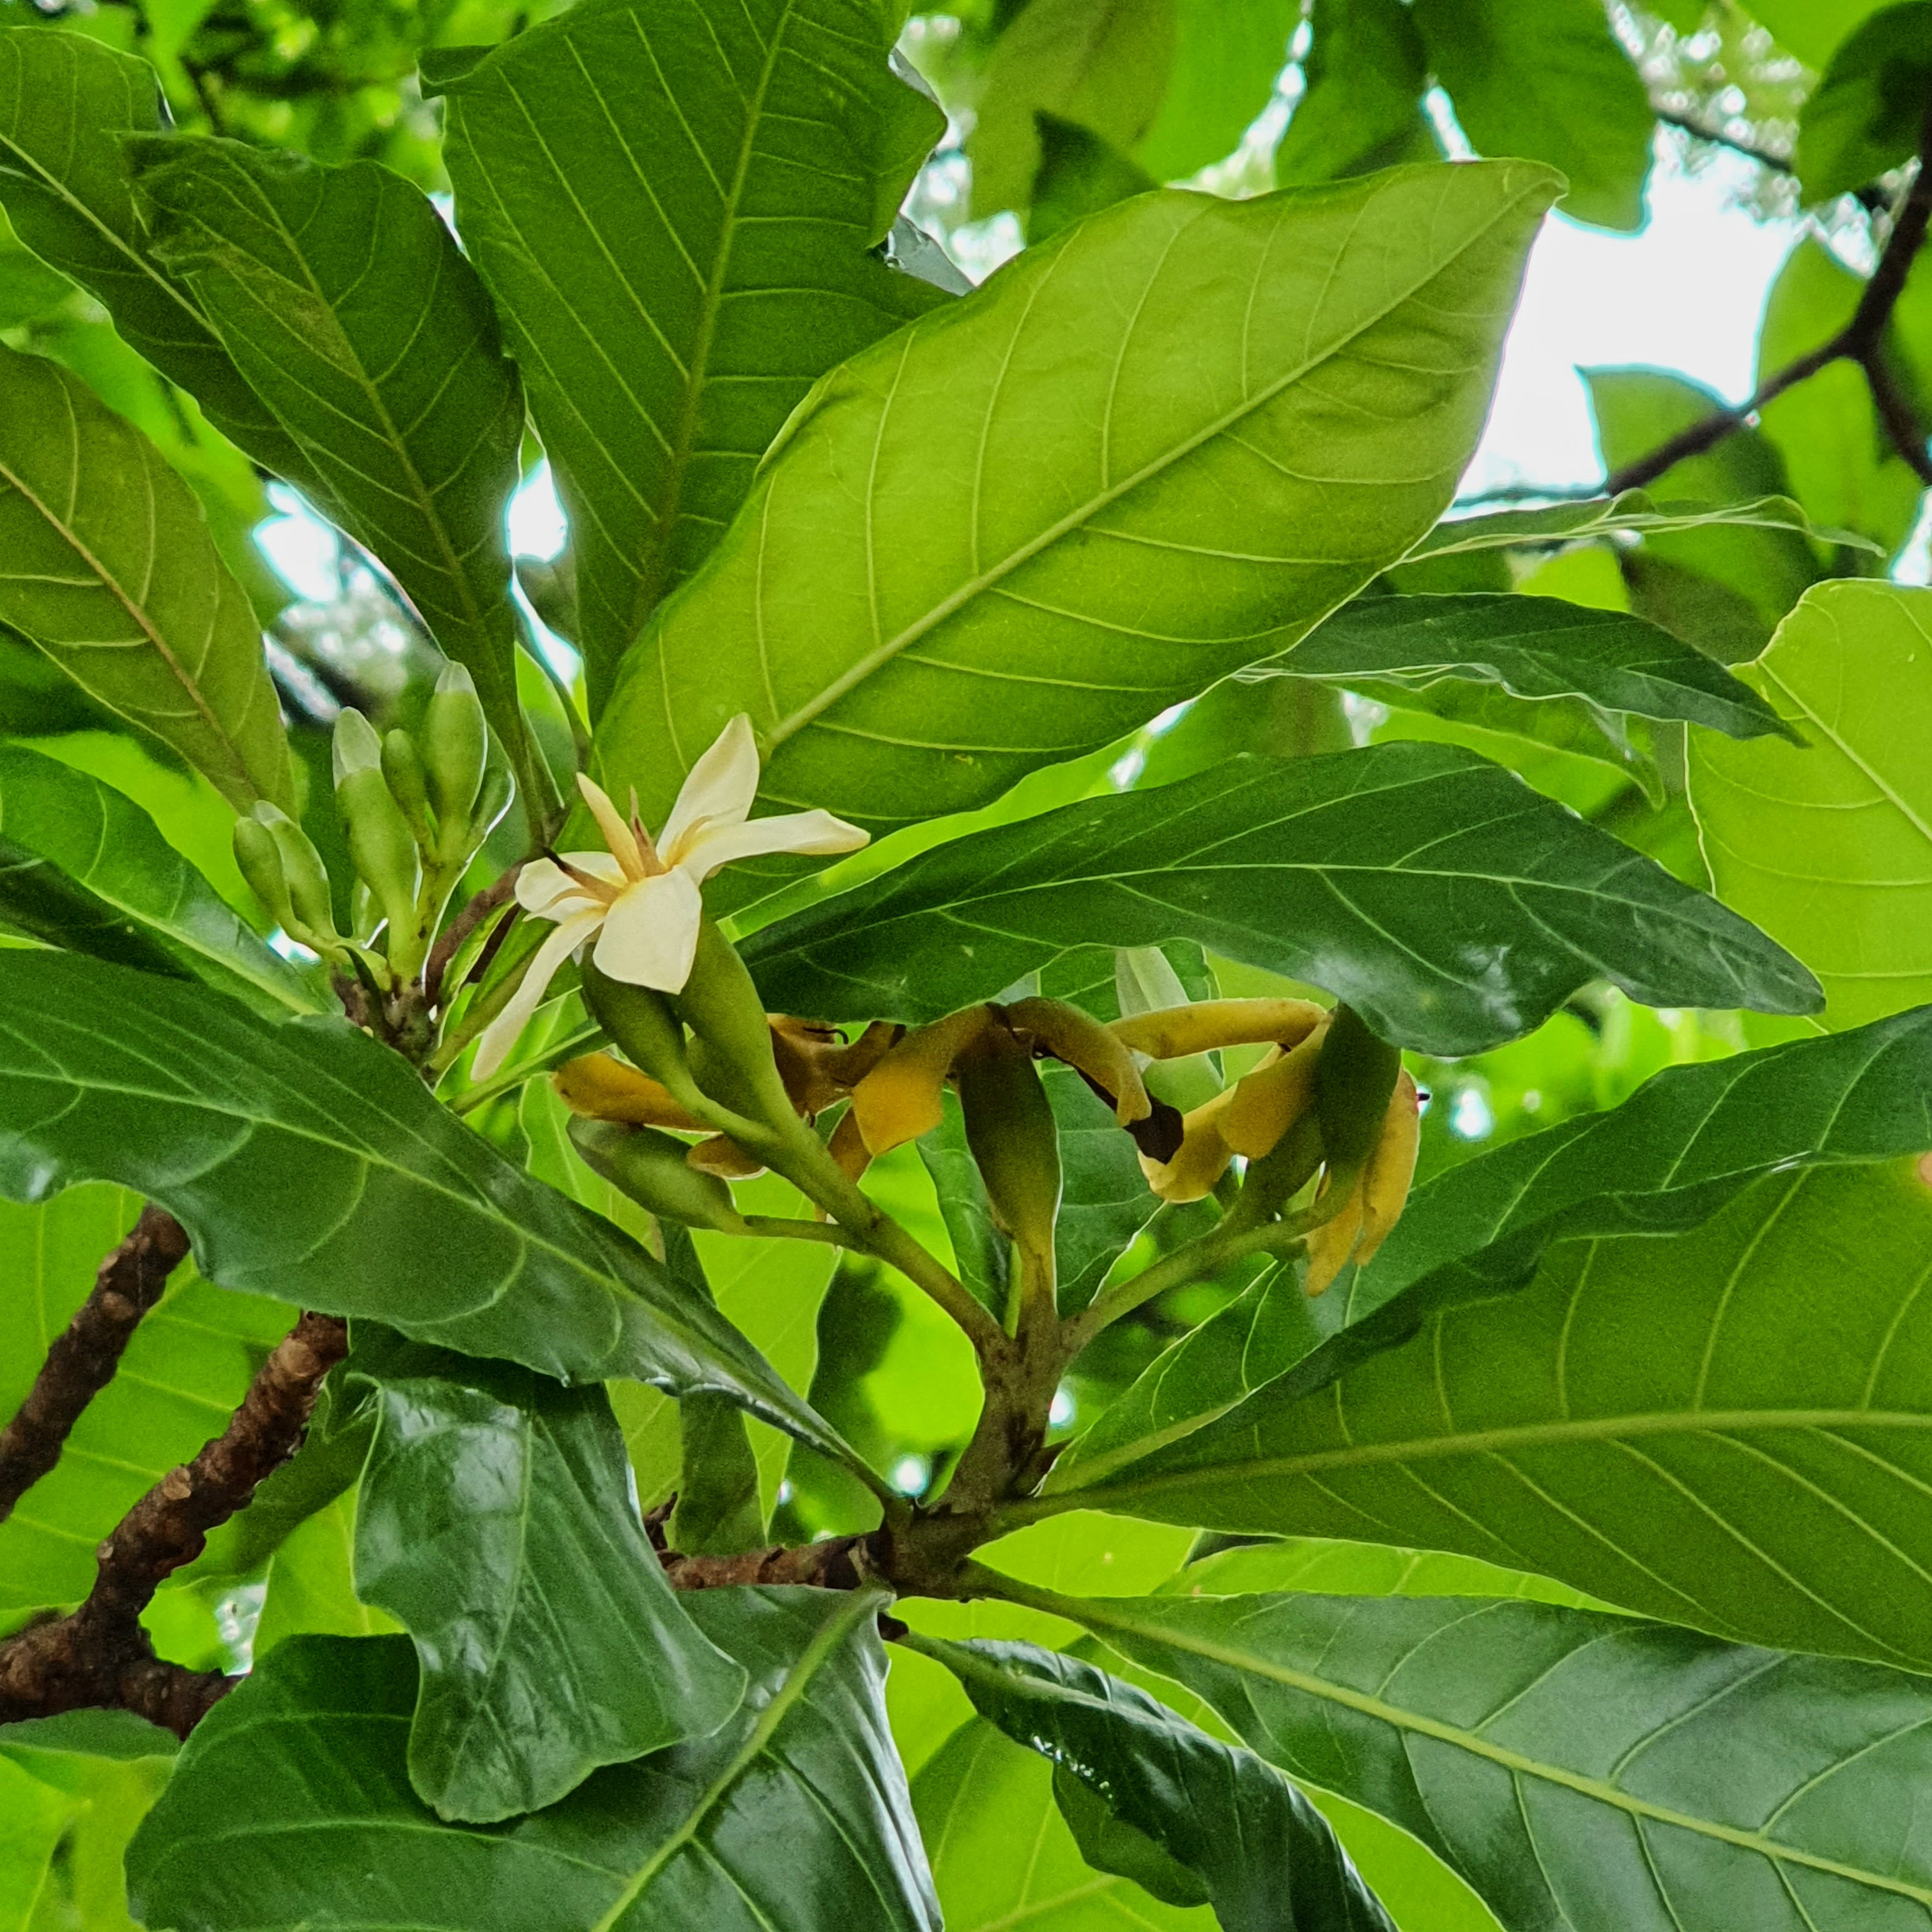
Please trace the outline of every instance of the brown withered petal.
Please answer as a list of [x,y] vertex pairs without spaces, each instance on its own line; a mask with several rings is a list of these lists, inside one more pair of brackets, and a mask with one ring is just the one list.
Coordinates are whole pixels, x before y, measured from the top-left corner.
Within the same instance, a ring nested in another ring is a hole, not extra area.
[[860,1130],[856,1112],[848,1110],[835,1129],[828,1143],[828,1152],[848,1180],[856,1184],[862,1176],[872,1160]]
[[589,1118],[629,1124],[702,1132],[704,1124],[688,1114],[659,1082],[608,1053],[584,1055],[567,1062],[551,1076],[554,1088],[572,1112]]
[[996,1022],[990,1006],[970,1006],[903,1036],[852,1089],[852,1105],[866,1147],[874,1157],[918,1138],[936,1126],[943,1116],[943,1087],[953,1062],[964,1048]]
[[1285,1054],[1280,1049],[1235,1084],[1220,1122],[1222,1133],[1232,1151],[1249,1160],[1259,1159],[1270,1152],[1313,1101],[1322,1030],[1318,1029]]
[[1203,1199],[1211,1192],[1232,1160],[1234,1153],[1221,1132],[1221,1120],[1234,1090],[1228,1090],[1184,1116],[1183,1142],[1178,1150],[1166,1163],[1151,1160],[1143,1152],[1140,1163],[1150,1190],[1165,1202],[1182,1203]]
[[788,1097],[800,1114],[810,1120],[844,1096],[848,1089],[830,1075],[826,1063],[830,1053],[844,1052],[844,1043],[835,1033],[783,1016],[768,1016],[774,1060]]
[[1184,1117],[1179,1109],[1169,1102],[1150,1096],[1150,1112],[1145,1118],[1127,1124],[1126,1130],[1133,1140],[1142,1156],[1161,1163],[1172,1160],[1184,1143],[1185,1130]]
[[1370,1260],[1402,1214],[1412,1182],[1419,1150],[1420,1126],[1419,1098],[1414,1079],[1405,1070],[1398,1077],[1382,1137],[1371,1156],[1363,1180],[1364,1227],[1356,1258],[1363,1264]]
[[1114,1106],[1118,1122],[1124,1127],[1148,1118],[1152,1106],[1130,1052],[1112,1030],[1068,1002],[1036,996],[1018,1000],[1003,1009],[1008,1024],[1018,1036],[1030,1036],[1036,1048],[1078,1070]]
[[751,1178],[765,1172],[762,1164],[727,1136],[715,1134],[692,1147],[686,1159],[694,1169],[728,1180]]
[[842,1091],[849,1093],[904,1036],[908,1030],[900,1023],[878,1021],[870,1023],[857,1040],[846,1046],[835,1045],[826,1048],[821,1057],[821,1066],[827,1077],[836,1082]]
[[1330,1286],[1354,1252],[1361,1234],[1364,1210],[1360,1178],[1359,1174],[1350,1183],[1348,1196],[1338,1213],[1310,1232],[1306,1238],[1308,1262],[1304,1290],[1309,1298],[1318,1297]]
[[1204,1051],[1246,1045],[1277,1044],[1286,1048],[1298,1045],[1328,1017],[1325,1010],[1310,1001],[1289,998],[1212,1000],[1129,1016],[1113,1022],[1110,1030],[1126,1047],[1156,1060],[1183,1058]]

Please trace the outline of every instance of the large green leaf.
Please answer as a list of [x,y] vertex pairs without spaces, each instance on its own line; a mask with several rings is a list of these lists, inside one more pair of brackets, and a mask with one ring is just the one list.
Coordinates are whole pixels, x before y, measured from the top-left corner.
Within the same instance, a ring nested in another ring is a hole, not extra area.
[[412,1786],[443,1819],[488,1822],[552,1804],[596,1768],[711,1733],[737,1708],[746,1676],[703,1636],[680,1610],[632,1502],[623,1442],[602,1388],[566,1389],[529,1371],[406,1346],[385,1354],[358,1339],[357,1372],[374,1379],[377,1431],[359,1494],[355,1576],[358,1596],[394,1615],[415,1639],[422,1680],[407,1751]]
[[80,382],[51,361],[0,346],[0,620],[38,644],[94,698],[169,744],[242,809],[259,797],[292,807],[290,755],[254,615],[246,595],[221,562],[194,494],[148,440],[99,402]]
[[1814,1932],[1820,1927],[1922,1928],[1932,1916],[1932,1843],[1916,1801],[1932,1750],[1932,1690],[1923,1678],[1870,1666],[1732,1646],[1688,1631],[1539,1604],[1448,1598],[1288,1596],[1089,1602],[1080,1614],[1104,1642],[1202,1695],[1253,1748],[1294,1775],[1354,1797],[1412,1832],[1469,1880],[1511,1932],[1570,1926],[1645,1932],[1750,1926],[1753,1932]]
[[0,953],[0,1188],[34,1200],[76,1180],[114,1179],[169,1207],[188,1228],[211,1280],[332,1313],[374,1318],[419,1340],[514,1361],[570,1382],[629,1375],[670,1390],[722,1394],[836,1456],[839,1441],[717,1311],[693,1300],[641,1247],[609,1223],[524,1175],[433,1099],[409,1064],[344,1022],[316,1017],[268,1027],[212,992],[68,955]]
[[1158,112],[1138,147],[1136,158],[1141,167],[1160,181],[1180,180],[1234,152],[1248,128],[1268,106],[1287,62],[1288,43],[1300,21],[1298,0],[1176,0],[1174,56]]
[[315,1010],[320,1003],[303,979],[241,922],[200,874],[163,838],[152,820],[124,794],[75,769],[21,746],[0,746],[0,834],[10,858],[0,878],[0,921],[42,941],[149,969],[200,979],[269,1016]]
[[1798,730],[1804,745],[1734,747],[1697,735],[1690,746],[1690,791],[1706,862],[1720,896],[1798,952],[1817,973],[1828,997],[1824,1024],[1849,1027],[1932,998],[1932,767],[1924,752],[1932,727],[1932,592],[1873,581],[1823,584],[1808,591],[1745,677]]
[[1428,86],[1427,61],[1414,14],[1404,0],[1317,0],[1310,16],[1311,42],[1302,63],[1304,88],[1275,157],[1276,178],[1284,185],[1360,174],[1394,160],[1420,158],[1412,151],[1429,136],[1420,102]]
[[81,1804],[73,1797],[42,1782],[5,1756],[0,1756],[0,1926],[8,1932],[28,1932],[47,1883],[56,1850]]
[[793,409],[823,372],[944,299],[931,285],[871,256],[944,123],[931,100],[899,81],[886,64],[898,17],[885,0],[758,0],[721,9],[697,0],[591,0],[457,70],[431,61],[428,72],[448,99],[447,158],[463,236],[502,312],[573,529],[580,619],[592,704],[602,704],[622,656],[655,602],[702,560],[745,497],[759,459]]
[[1601,708],[1657,718],[1689,720],[1735,737],[1754,737],[1786,730],[1772,706],[1724,668],[1654,624],[1628,612],[1589,608],[1558,598],[1511,593],[1369,597],[1352,601],[1268,669],[1352,685],[1367,678],[1419,688],[1447,679],[1498,686],[1516,698],[1540,700],[1580,698]]
[[1241,665],[1285,648],[1418,539],[1444,508],[1481,428],[1502,333],[1528,242],[1556,182],[1540,168],[1500,164],[1399,171],[1364,182],[1235,202],[1173,193],[1136,198],[1024,253],[978,291],[841,367],[794,418],[710,565],[658,614],[632,653],[598,734],[601,772],[621,797],[634,782],[654,824],[686,771],[734,713],[748,711],[763,740],[767,804],[809,800],[878,830],[990,802],[1032,769],[1094,750]]
[[1821,80],[1801,110],[1795,161],[1805,197],[1813,201],[1851,191],[1907,163],[1918,149],[1928,88],[1932,89],[1932,0],[1906,0],[1906,4],[1889,5],[1857,27],[1836,49]]
[[1322,986],[1357,1006],[1380,1033],[1419,1050],[1453,1055],[1480,1051],[1529,1030],[1588,980],[1606,976],[1646,1004],[1810,1012],[1819,998],[1809,973],[1734,916],[1484,760],[1451,746],[1401,743],[1288,761],[1241,758],[1174,785],[1088,801],[958,840],[750,935],[742,951],[772,1010],[841,1018],[926,1018],[999,990],[1073,947],[1102,938],[1123,947],[1190,938],[1229,958]]
[[154,213],[154,254],[190,288],[239,368],[322,483],[322,508],[386,565],[444,652],[470,669],[493,725],[516,757],[525,749],[514,666],[516,632],[503,512],[516,484],[525,412],[516,371],[502,353],[490,301],[434,208],[419,190],[372,162],[326,168],[298,155],[202,138],[146,136],[133,144],[141,191]]
[[1353,1537],[1453,1550],[1555,1576],[1604,1600],[1742,1640],[1932,1669],[1932,1540],[1921,1504],[1932,1471],[1932,1392],[1923,1301],[1932,1199],[1914,1172],[1892,1165],[1768,1177],[1702,1229],[1664,1241],[1628,1238],[1564,1245],[1521,1294],[1439,1310],[1414,1339],[1298,1398],[1278,1382],[1201,1430],[1069,1499],[1231,1531]]
[[1434,74],[1450,98],[1459,124],[1480,152],[1528,156],[1560,168],[1569,179],[1563,211],[1576,220],[1617,230],[1634,230],[1642,225],[1654,120],[1644,86],[1595,0],[1416,0],[1414,14]]
[[[163,1298],[136,1328],[113,1379],[82,1411],[54,1469],[26,1492],[0,1528],[0,1627],[10,1627],[29,1610],[69,1607],[86,1595],[96,1577],[96,1546],[145,1491],[223,1430],[266,1352],[292,1324],[291,1311],[278,1301],[226,1292],[198,1278],[190,1263],[176,1269]],[[0,1416],[11,1416],[26,1396],[51,1345],[94,1285],[98,1264],[133,1225],[140,1200],[117,1187],[84,1186],[36,1206],[0,1205]]]
[[242,376],[192,296],[149,254],[122,137],[158,130],[161,99],[154,70],[147,62],[112,50],[93,38],[28,26],[0,28],[0,201],[21,240],[104,303],[120,335],[170,379],[194,395],[212,422],[270,469],[311,490],[316,484],[307,463]]
[[[1256,1756],[1209,1736],[1137,1688],[1076,1658],[1029,1645],[981,1641],[948,1645],[926,1640],[923,1647],[957,1675],[981,1717],[1057,1765],[1077,1837],[1083,1810],[1094,1806],[1131,1835],[1126,1865],[1139,1865],[1148,1845],[1195,1879],[1198,1888],[1185,1902],[1209,1902],[1226,1932],[1394,1932],[1390,1919],[1355,1871],[1325,1820],[1288,1780]],[[1105,1855],[1107,1838],[1085,1847]]]
[[[196,1932],[301,1924],[314,1928],[473,1928],[480,1923],[550,1932],[938,1932],[938,1910],[883,1708],[884,1661],[873,1626],[883,1598],[866,1592],[727,1589],[695,1593],[689,1609],[701,1629],[752,1674],[753,1689],[741,1712],[711,1737],[601,1772],[556,1806],[500,1828],[442,1826],[411,1790],[404,1768],[405,1736],[417,1689],[410,1646],[400,1640],[298,1640],[284,1645],[198,1728],[129,1854],[130,1892],[149,1922]],[[412,1848],[374,1886],[368,1876],[377,1845]]]
[[1669,1066],[1618,1106],[1578,1117],[1460,1164],[1418,1190],[1374,1262],[1316,1304],[1316,1320],[1335,1331],[1296,1364],[1280,1394],[1318,1388],[1370,1354],[1406,1340],[1437,1308],[1492,1297],[1526,1284],[1553,1242],[1588,1236],[1671,1233],[1699,1226],[1751,1183],[1783,1168],[1884,1161],[1932,1146],[1932,1007],[1840,1035],[1807,1038],[1703,1064]]

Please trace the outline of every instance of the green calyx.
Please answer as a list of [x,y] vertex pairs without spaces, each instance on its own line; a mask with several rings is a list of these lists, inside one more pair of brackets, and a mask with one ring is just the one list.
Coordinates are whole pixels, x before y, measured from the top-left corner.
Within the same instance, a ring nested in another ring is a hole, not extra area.
[[592,1168],[648,1211],[684,1226],[742,1235],[750,1232],[736,1210],[730,1188],[723,1179],[691,1167],[686,1144],[656,1129],[574,1117],[567,1130],[572,1144]]
[[1316,1071],[1316,1106],[1327,1162],[1331,1169],[1359,1168],[1379,1139],[1401,1065],[1400,1050],[1375,1036],[1351,1006],[1336,1006]]

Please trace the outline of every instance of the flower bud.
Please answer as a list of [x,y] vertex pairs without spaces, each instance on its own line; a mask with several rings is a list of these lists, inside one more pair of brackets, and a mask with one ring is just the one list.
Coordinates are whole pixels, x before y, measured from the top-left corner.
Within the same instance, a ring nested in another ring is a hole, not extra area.
[[391,946],[412,928],[418,874],[417,844],[379,767],[351,767],[338,780],[336,799],[352,860],[389,922]]
[[276,841],[268,827],[252,817],[238,818],[233,830],[233,848],[238,866],[255,896],[280,927],[288,931],[296,922]]
[[682,1030],[664,995],[652,989],[608,977],[587,956],[582,968],[582,993],[591,1016],[634,1066],[644,1070],[682,1102],[692,1086]]
[[552,1086],[572,1113],[585,1118],[625,1124],[673,1128],[685,1131],[704,1131],[704,1124],[688,1114],[658,1081],[607,1054],[590,1054],[568,1061],[552,1076]]
[[650,1213],[683,1226],[742,1234],[748,1232],[736,1210],[728,1185],[714,1174],[700,1172],[689,1165],[686,1144],[654,1129],[574,1118],[567,1129],[572,1144],[592,1169]]
[[298,824],[268,801],[257,801],[254,808],[254,818],[268,831],[275,846],[293,920],[285,925],[291,935],[306,943],[318,941],[324,946],[338,944],[328,872],[318,851]]
[[421,752],[426,773],[430,801],[434,807],[446,845],[442,856],[455,856],[447,842],[466,836],[478,814],[475,809],[484,775],[488,752],[488,734],[483,712],[470,671],[462,665],[451,662],[445,667],[427,708],[421,736]]
[[691,1061],[700,1085],[723,1103],[778,1126],[796,1120],[796,1114],[778,1072],[767,1016],[748,973],[736,952],[711,920],[702,919],[692,969],[682,988],[670,997],[673,1009],[706,1049]]
[[1339,1004],[1334,1010],[1322,1048],[1316,1077],[1316,1105],[1323,1133],[1325,1159],[1331,1171],[1360,1169],[1380,1138],[1401,1066],[1400,1051],[1375,1036],[1352,1008]]
[[1049,1102],[1030,1054],[1003,1025],[988,1026],[958,1055],[953,1068],[968,1146],[984,1183],[995,1224],[1028,1252],[1050,1258],[1062,1190],[1062,1176],[1057,1130]]
[[338,713],[332,736],[332,758],[333,783],[338,789],[350,772],[381,768],[382,742],[367,717],[355,707],[345,707]]
[[399,729],[390,730],[381,741],[381,768],[390,790],[419,847],[426,855],[434,851],[435,839],[430,821],[424,770],[414,741],[406,732]]

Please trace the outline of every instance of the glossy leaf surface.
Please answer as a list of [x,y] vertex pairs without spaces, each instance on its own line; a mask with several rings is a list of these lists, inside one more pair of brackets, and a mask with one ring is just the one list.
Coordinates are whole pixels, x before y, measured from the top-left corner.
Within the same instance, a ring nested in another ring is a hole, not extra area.
[[0,746],[0,837],[16,854],[0,876],[0,920],[44,942],[145,968],[197,978],[271,1017],[315,1009],[319,1001],[299,975],[248,928],[199,872],[162,837],[152,820],[124,794],[85,773],[22,746]]
[[1269,668],[1346,684],[1369,678],[1420,688],[1446,678],[1497,686],[1517,698],[1580,698],[1606,710],[1695,722],[1732,737],[1753,738],[1782,730],[1777,712],[1749,686],[1665,630],[1628,612],[1593,609],[1556,598],[1507,593],[1364,598],[1345,606]]
[[898,18],[882,0],[766,0],[721,9],[693,0],[598,0],[539,26],[456,74],[430,64],[448,106],[448,160],[462,235],[502,313],[573,528],[580,614],[593,704],[606,695],[617,663],[655,602],[704,559],[750,488],[754,467],[790,412],[824,371],[944,299],[930,284],[872,256],[944,123],[936,107],[887,67]]
[[[754,1689],[741,1712],[712,1737],[602,1772],[550,1810],[496,1828],[441,1826],[410,1789],[404,1757],[416,1678],[408,1645],[400,1640],[302,1640],[285,1645],[194,1735],[169,1789],[129,1852],[130,1887],[138,1911],[185,1932],[303,1923],[315,1928],[473,1928],[480,1900],[501,1922],[535,1932],[939,1932],[926,1866],[884,1718],[884,1658],[872,1628],[881,1599],[868,1593],[734,1589],[694,1593],[690,1612],[702,1629],[751,1673]],[[374,1887],[367,1880],[370,1847],[406,1836],[414,1853]]]
[[748,712],[766,749],[761,796],[769,806],[818,804],[874,830],[989,802],[1031,769],[1092,751],[1231,670],[1285,646],[1418,538],[1445,506],[1480,428],[1504,319],[1554,178],[1538,168],[1502,165],[1394,172],[1365,183],[1234,202],[1173,194],[1138,198],[1028,252],[980,290],[841,367],[794,418],[711,562],[644,634],[598,731],[601,772],[620,796],[633,782],[655,824],[684,772],[734,712]]
[[638,1244],[601,1219],[525,1176],[434,1100],[406,1062],[340,1022],[316,1018],[268,1028],[211,992],[69,956],[0,954],[0,1187],[32,1199],[76,1180],[110,1178],[169,1206],[188,1229],[211,1280],[331,1312],[372,1317],[418,1340],[514,1361],[568,1382],[628,1375],[669,1389],[724,1394],[837,1455],[837,1440],[716,1310],[693,1302]]
[[1924,1678],[1866,1665],[1730,1646],[1688,1631],[1541,1604],[1449,1598],[1361,1598],[1293,1595],[1090,1603],[1083,1618],[1107,1643],[1202,1695],[1252,1748],[1296,1776],[1353,1796],[1414,1833],[1470,1881],[1513,1932],[1563,1924],[1654,1932],[1722,1924],[1796,1932],[1830,1924],[1918,1928],[1932,1918],[1932,1843],[1912,1802],[1932,1742],[1932,1696]]
[[1175,785],[1090,800],[938,847],[869,884],[758,930],[742,948],[769,1006],[832,1018],[929,1018],[1000,988],[1098,934],[1123,947],[1190,938],[1228,958],[1322,986],[1356,1006],[1378,1031],[1419,1051],[1466,1054],[1528,1032],[1586,980],[1604,976],[1645,1004],[1810,1012],[1819,998],[1808,972],[1748,926],[1485,760],[1455,748],[1410,743],[1286,761],[1240,758]]
[[1690,754],[1691,796],[1704,853],[1720,897],[1796,950],[1818,974],[1828,997],[1824,1024],[1851,1027],[1932,998],[1932,772],[1923,751],[1932,726],[1932,592],[1874,581],[1823,584],[1806,593],[1760,660],[1742,673],[1801,734],[1803,746],[1734,748],[1694,737]]
[[733,1713],[746,1689],[745,1673],[698,1631],[670,1591],[631,1498],[623,1441],[602,1388],[567,1389],[530,1371],[408,1346],[386,1354],[358,1342],[358,1372],[375,1378],[376,1436],[362,1484],[356,1522],[356,1580],[358,1595],[395,1616],[415,1639],[421,1679],[407,1754],[411,1785],[442,1819],[487,1823],[554,1804],[596,1768],[711,1733]]
[[1027,1644],[980,1641],[928,1648],[958,1676],[978,1712],[1012,1738],[1048,1757],[1108,1810],[1114,1822],[1140,1834],[1198,1879],[1225,1932],[1393,1932],[1391,1922],[1358,1875],[1322,1814],[1288,1780],[1262,1760],[1210,1737],[1136,1688],[1077,1659]]
[[1890,1165],[1770,1177],[1694,1234],[1564,1245],[1521,1294],[1443,1310],[1412,1340],[1298,1400],[1277,1384],[1178,1444],[1078,1494],[1083,1502],[1229,1530],[1354,1537],[1456,1551],[1555,1576],[1604,1600],[1739,1640],[1925,1669],[1932,1664],[1932,1544],[1916,1502],[1932,1472],[1932,1397],[1922,1301],[1932,1200],[1916,1175]]
[[293,803],[287,743],[263,657],[259,626],[246,595],[221,562],[194,494],[152,444],[52,361],[0,346],[0,621],[31,639],[99,703],[161,740],[208,778],[240,809],[263,797],[289,808]]
[[243,373],[322,482],[322,508],[388,566],[445,653],[470,668],[492,724],[514,755],[524,742],[514,672],[515,627],[502,518],[517,479],[524,406],[515,370],[502,352],[490,300],[434,207],[420,190],[372,163],[328,169],[291,154],[268,154],[232,142],[149,137],[134,146],[142,193],[155,211],[154,253],[193,291]]

